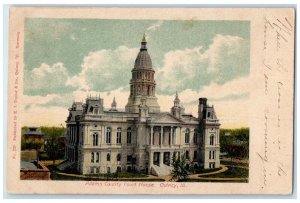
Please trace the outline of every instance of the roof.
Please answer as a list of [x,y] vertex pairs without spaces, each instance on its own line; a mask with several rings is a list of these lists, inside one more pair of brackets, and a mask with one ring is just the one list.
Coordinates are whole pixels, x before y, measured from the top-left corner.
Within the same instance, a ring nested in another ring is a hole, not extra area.
[[37,169],[38,168],[34,162],[25,161],[21,161],[20,165],[21,163],[20,167],[22,168],[33,169]]
[[146,39],[144,34],[143,39],[141,43],[141,46],[140,51],[135,61],[134,69],[143,68],[152,68],[152,61],[150,56],[147,50],[146,43],[147,45]]
[[25,135],[38,135],[43,136],[43,133],[34,131],[28,131],[23,134]]

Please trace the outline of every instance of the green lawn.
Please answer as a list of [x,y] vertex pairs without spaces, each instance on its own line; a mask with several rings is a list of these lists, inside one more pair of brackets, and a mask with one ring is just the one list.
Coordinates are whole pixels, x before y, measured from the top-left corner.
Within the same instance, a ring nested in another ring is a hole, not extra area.
[[249,167],[249,164],[247,163],[240,163],[228,161],[224,161],[222,159],[220,163],[224,165],[237,166]]
[[196,170],[195,174],[200,173],[207,173],[214,172],[220,170],[220,168],[213,168],[211,169],[200,169]]
[[228,170],[222,173],[215,174],[211,175],[203,176],[200,177],[211,178],[248,178],[249,174],[249,170],[245,168],[240,168],[236,166],[232,167],[233,166],[228,166]]
[[164,179],[142,178],[134,178],[130,179],[130,178],[125,180],[121,178],[106,178],[102,177],[96,178],[92,178],[87,176],[85,177],[73,177],[65,175],[59,174],[58,175],[55,171],[51,172],[51,180],[58,180],[75,181],[147,181],[158,182],[156,181],[163,182],[164,180]]
[[[50,176],[51,180],[61,180],[80,181],[124,181],[123,177],[124,178],[129,178],[125,180],[128,181],[164,181],[164,179],[150,179],[146,177],[149,177],[145,174],[139,173],[131,173],[125,172],[110,174],[87,175],[84,177],[80,177],[70,176],[56,173],[58,172],[56,167],[52,165],[47,166],[51,172]],[[75,174],[77,174],[69,171],[65,173]]]

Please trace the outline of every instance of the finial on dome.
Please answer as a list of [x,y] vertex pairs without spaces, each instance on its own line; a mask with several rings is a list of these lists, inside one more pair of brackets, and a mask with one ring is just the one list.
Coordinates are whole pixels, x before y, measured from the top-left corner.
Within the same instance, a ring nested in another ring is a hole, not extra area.
[[143,36],[142,43],[147,43],[146,38],[146,34],[144,32]]

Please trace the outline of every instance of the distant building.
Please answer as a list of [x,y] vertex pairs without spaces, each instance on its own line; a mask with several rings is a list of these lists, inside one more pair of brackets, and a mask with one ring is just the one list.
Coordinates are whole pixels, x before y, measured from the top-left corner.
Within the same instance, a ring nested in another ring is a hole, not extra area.
[[177,93],[175,95],[174,104],[171,108],[170,112],[161,112],[155,93],[156,85],[155,77],[155,72],[152,66],[152,62],[146,46],[147,43],[144,35],[141,45],[140,51],[135,61],[130,82],[130,93],[127,104],[124,110],[117,109],[117,100],[114,98],[110,109],[104,109],[102,98],[89,96],[85,103],[75,102],[69,110],[69,115],[66,122],[67,126],[65,161],[58,167],[62,170],[69,167],[73,167],[82,174],[111,173],[125,171],[137,171],[150,174],[159,175],[169,175],[172,169],[171,164],[173,155],[177,156],[184,155],[190,162],[190,166],[197,168],[217,168],[220,164],[219,155],[220,151],[219,138],[220,124],[213,106],[209,106],[206,98],[200,98],[198,106],[198,117],[185,113]]
[[50,173],[49,169],[39,162],[37,161],[21,161],[20,178],[22,180],[50,180]]
[[45,141],[43,133],[41,131],[38,127],[29,127],[27,131],[24,133],[25,149],[34,149],[40,151],[44,151],[44,143]]
[[41,162],[38,161],[38,157],[37,152],[36,150],[24,150],[26,151],[21,151],[20,173],[20,179],[23,180],[50,180],[50,172],[48,168],[44,166]]

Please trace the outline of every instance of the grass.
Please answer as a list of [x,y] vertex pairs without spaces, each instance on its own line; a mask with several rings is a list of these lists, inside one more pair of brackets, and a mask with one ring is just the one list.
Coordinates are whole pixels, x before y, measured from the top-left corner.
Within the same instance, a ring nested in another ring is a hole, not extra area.
[[228,170],[222,173],[221,173],[210,175],[205,176],[205,178],[248,178],[249,174],[249,170],[245,168],[234,167],[228,166]]
[[165,179],[160,179],[148,178],[150,179],[144,178],[134,178],[130,179],[130,178],[125,180],[121,178],[106,178],[104,177],[94,178],[86,176],[87,177],[76,177],[59,174],[53,171],[51,174],[51,180],[58,180],[75,181],[145,181],[158,182],[156,181],[163,182],[164,180]]
[[221,169],[222,168],[213,168],[211,169],[199,169],[195,171],[195,174],[200,173],[208,173],[217,171]]
[[[125,172],[109,174],[102,174],[86,175],[85,177],[81,177],[71,176],[60,174],[57,173],[57,169],[55,165],[49,165],[48,167],[51,172],[50,176],[51,180],[55,180],[84,181],[164,181],[164,179],[160,179],[146,178],[149,177],[145,174],[141,173],[131,173]],[[76,173],[73,171],[68,170],[63,172],[73,174],[78,174],[78,172]],[[126,180],[124,179],[122,178],[126,178]]]
[[228,161],[224,161],[222,159],[220,163],[224,165],[237,166],[249,167],[249,164],[247,163],[240,163]]

